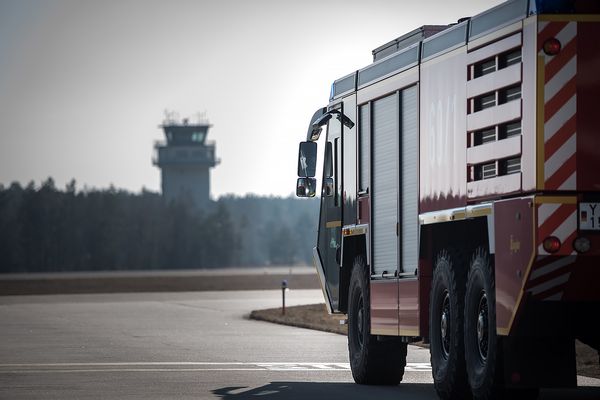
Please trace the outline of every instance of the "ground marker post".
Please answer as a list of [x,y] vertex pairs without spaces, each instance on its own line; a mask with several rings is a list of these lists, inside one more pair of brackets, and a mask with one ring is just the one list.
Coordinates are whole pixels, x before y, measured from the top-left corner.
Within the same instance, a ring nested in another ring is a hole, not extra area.
[[285,315],[285,293],[288,287],[288,285],[287,280],[283,280],[281,283],[282,295],[282,315]]

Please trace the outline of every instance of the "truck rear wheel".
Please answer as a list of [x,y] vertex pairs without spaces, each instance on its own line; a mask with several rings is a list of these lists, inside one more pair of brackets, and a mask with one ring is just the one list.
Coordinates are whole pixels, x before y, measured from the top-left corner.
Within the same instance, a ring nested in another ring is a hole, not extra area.
[[356,383],[374,385],[397,385],[401,382],[406,364],[407,344],[393,338],[388,341],[378,341],[376,336],[370,334],[370,288],[369,284],[370,274],[363,257],[357,257],[354,264],[350,282],[348,306],[348,343],[350,363],[353,378]]
[[463,334],[463,314],[465,279],[464,268],[462,264],[462,258],[458,252],[443,250],[437,257],[431,286],[429,313],[431,363],[435,389],[441,399],[461,399],[469,397],[465,366]]
[[502,371],[497,370],[501,367],[498,356],[499,342],[496,331],[495,296],[495,277],[487,252],[482,249],[477,249],[471,260],[465,297],[464,335],[466,365],[469,384],[474,400],[513,399],[517,400],[534,399],[538,397],[539,388],[518,388],[512,389],[504,388],[499,381]]
[[464,330],[465,352],[468,380],[475,400],[493,399],[497,397],[498,388],[496,383],[497,345],[495,306],[495,282],[493,272],[486,252],[479,248],[472,257],[465,297],[465,326]]

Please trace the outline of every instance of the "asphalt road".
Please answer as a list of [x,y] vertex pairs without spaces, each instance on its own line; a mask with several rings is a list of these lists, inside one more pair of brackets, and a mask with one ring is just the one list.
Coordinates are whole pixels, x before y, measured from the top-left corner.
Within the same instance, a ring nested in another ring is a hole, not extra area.
[[[276,400],[283,399],[437,399],[432,386],[428,350],[410,346],[405,383],[393,388],[360,386],[353,383],[348,365],[346,338],[338,335],[248,320],[246,316],[251,309],[274,307],[280,304],[280,291],[231,291],[225,292],[147,293],[91,295],[0,296],[0,399],[7,399],[258,399]],[[583,387],[576,390],[543,392],[541,399],[600,399],[600,387]],[[296,290],[288,292],[287,305],[305,304],[323,301],[319,290]],[[598,384],[598,380],[580,380],[585,385]]]

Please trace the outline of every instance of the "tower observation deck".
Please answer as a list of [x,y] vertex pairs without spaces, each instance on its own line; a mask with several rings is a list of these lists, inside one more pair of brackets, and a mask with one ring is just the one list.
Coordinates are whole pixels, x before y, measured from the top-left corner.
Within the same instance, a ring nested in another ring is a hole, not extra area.
[[168,201],[179,199],[189,199],[198,207],[206,206],[209,202],[210,190],[210,178],[209,169],[214,167],[221,161],[215,157],[215,143],[206,141],[208,131],[211,126],[208,121],[202,120],[196,123],[190,124],[186,118],[181,123],[172,118],[167,118],[160,126],[164,132],[166,140],[155,142],[153,164],[161,169],[161,184],[163,197]]

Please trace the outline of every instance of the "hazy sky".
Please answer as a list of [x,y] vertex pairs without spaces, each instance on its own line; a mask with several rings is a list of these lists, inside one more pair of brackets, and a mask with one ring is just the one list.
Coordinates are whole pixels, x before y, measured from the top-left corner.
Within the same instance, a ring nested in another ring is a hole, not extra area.
[[332,81],[372,62],[371,49],[424,24],[447,24],[502,2],[477,0],[368,0],[302,0],[130,1],[0,0],[0,183],[40,181],[51,175],[60,188],[73,177],[82,186],[104,188],[111,184],[133,191],[160,189],[160,171],[151,164],[153,142],[164,136],[159,128],[165,109],[177,111],[183,118],[203,111],[213,125],[208,138],[216,141],[221,164],[211,171],[213,198],[226,193],[288,195],[295,189],[297,142],[304,140],[309,119],[317,108],[326,105]]

